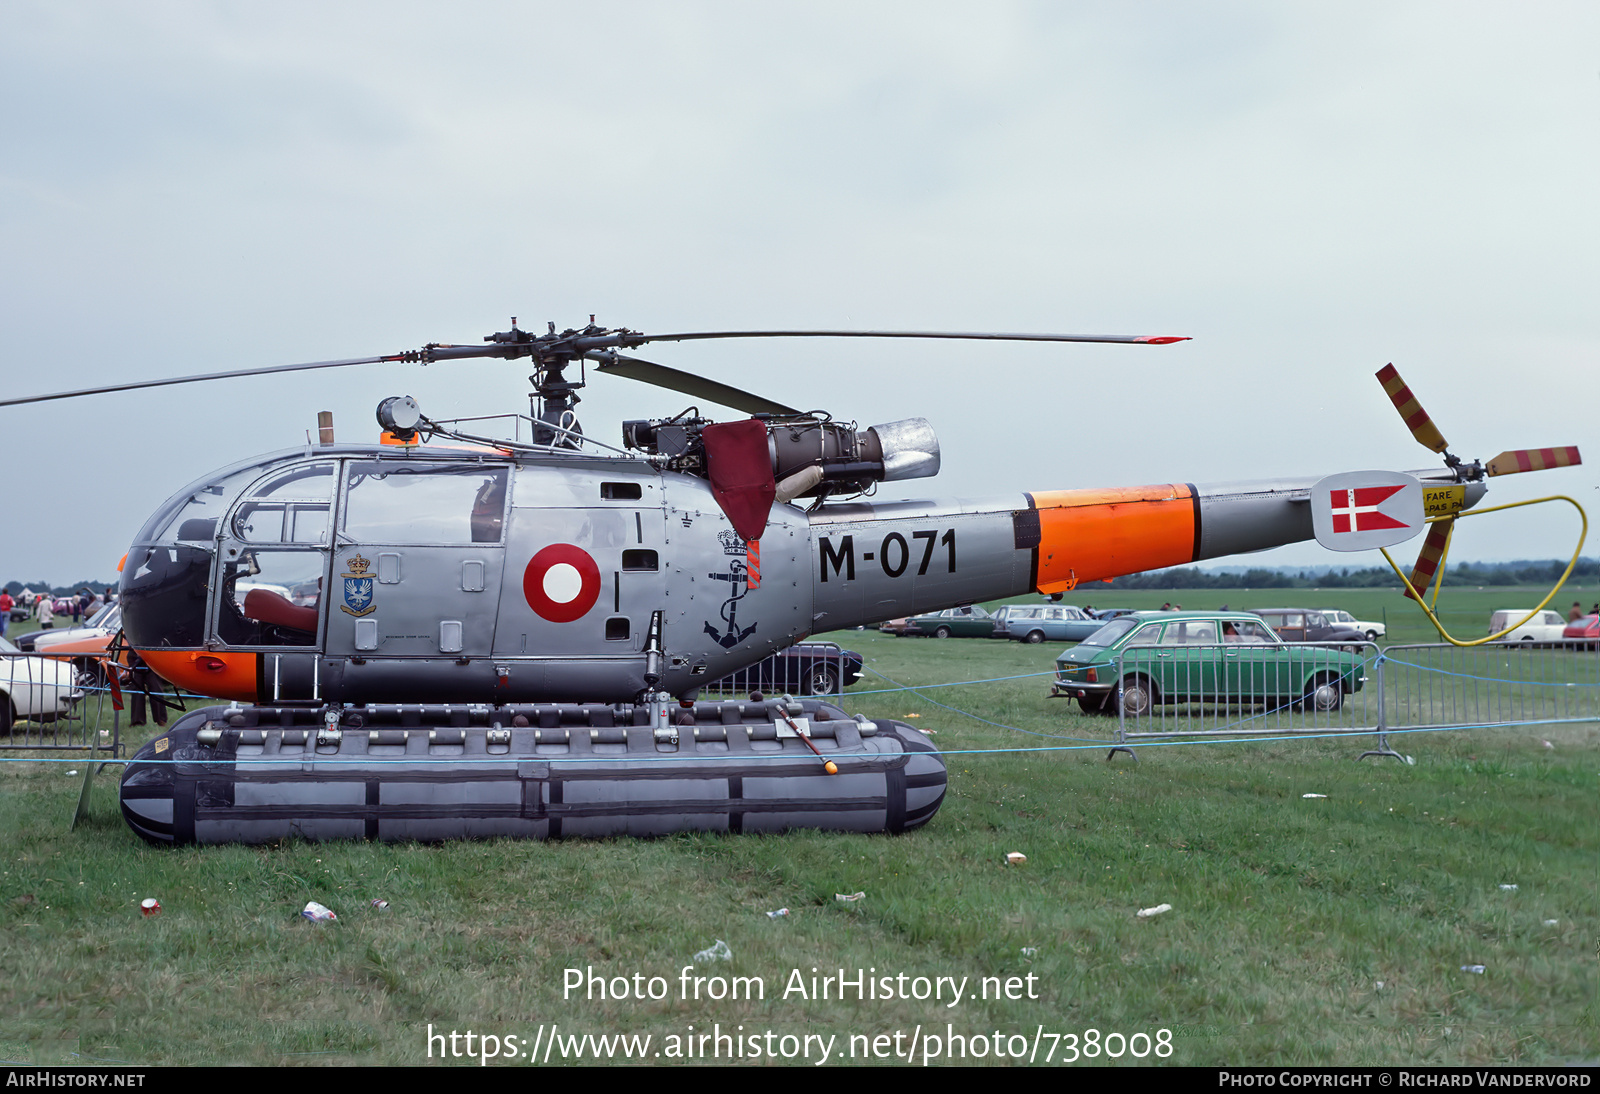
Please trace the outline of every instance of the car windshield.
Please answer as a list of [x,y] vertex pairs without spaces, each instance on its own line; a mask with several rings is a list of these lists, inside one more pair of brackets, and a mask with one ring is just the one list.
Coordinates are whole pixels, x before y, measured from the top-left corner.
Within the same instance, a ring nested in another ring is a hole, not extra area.
[[1139,623],[1134,620],[1123,618],[1111,622],[1100,628],[1087,638],[1082,641],[1081,646],[1111,646],[1134,629]]

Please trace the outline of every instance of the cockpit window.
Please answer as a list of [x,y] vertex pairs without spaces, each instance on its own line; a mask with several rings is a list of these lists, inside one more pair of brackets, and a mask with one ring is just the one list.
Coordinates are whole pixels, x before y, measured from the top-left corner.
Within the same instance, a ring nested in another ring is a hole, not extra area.
[[253,485],[247,498],[236,511],[232,523],[233,534],[248,543],[289,543],[315,545],[327,542],[330,508],[334,482],[333,464],[297,465],[272,475]]
[[248,549],[235,560],[224,562],[221,574],[222,592],[217,609],[217,636],[229,645],[266,646],[313,645],[317,636],[324,555],[319,551],[292,550],[272,551]]
[[497,543],[501,541],[508,475],[507,468],[474,464],[429,465],[387,462],[362,462],[349,464],[342,532],[353,542],[383,544],[442,544]]
[[158,535],[151,536],[146,542],[208,542],[214,540],[220,518],[248,479],[259,473],[259,466],[195,488],[189,495],[169,500],[169,505],[177,502],[175,510]]

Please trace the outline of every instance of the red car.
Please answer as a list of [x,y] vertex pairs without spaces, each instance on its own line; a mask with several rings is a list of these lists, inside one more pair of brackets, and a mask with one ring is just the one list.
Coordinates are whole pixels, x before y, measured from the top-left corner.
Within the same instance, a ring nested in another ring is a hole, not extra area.
[[1593,650],[1600,646],[1600,614],[1591,614],[1565,626],[1562,640],[1583,643],[1583,648]]

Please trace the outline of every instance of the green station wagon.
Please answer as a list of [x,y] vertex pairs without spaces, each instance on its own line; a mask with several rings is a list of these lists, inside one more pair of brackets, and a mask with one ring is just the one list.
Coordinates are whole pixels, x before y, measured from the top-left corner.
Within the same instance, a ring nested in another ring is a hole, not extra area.
[[1084,711],[1116,714],[1119,686],[1125,715],[1144,716],[1158,704],[1193,703],[1288,706],[1319,712],[1338,711],[1345,695],[1360,690],[1366,679],[1362,657],[1331,647],[1285,643],[1259,618],[1244,612],[1138,612],[1112,621],[1078,645],[1058,655],[1052,695],[1076,698]]
[[966,606],[910,617],[903,631],[903,636],[923,636],[930,635],[937,638],[960,637],[990,637],[994,626],[994,617],[982,607]]

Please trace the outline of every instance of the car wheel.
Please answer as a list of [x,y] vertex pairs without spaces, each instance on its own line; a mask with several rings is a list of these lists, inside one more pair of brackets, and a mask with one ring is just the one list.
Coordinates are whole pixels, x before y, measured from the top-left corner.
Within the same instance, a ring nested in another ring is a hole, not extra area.
[[1043,642],[1045,637],[1043,632],[1035,630],[1028,633],[1024,640],[1029,644],[1039,644]]
[[1123,677],[1121,684],[1121,704],[1124,715],[1131,717],[1143,717],[1149,715],[1158,699],[1154,684],[1146,678],[1141,676]]
[[1375,630],[1370,630],[1366,632],[1366,637],[1369,642],[1376,642],[1379,636]]
[[951,635],[951,629],[945,626],[939,626],[934,633],[934,637],[941,639],[949,638]]
[[10,735],[15,721],[15,713],[9,695],[0,694],[0,734]]
[[832,695],[838,692],[838,678],[836,670],[830,666],[815,666],[807,673],[807,694],[814,696]]
[[1313,679],[1302,701],[1303,709],[1320,713],[1330,713],[1340,709],[1343,701],[1343,691],[1337,676],[1330,674],[1322,674]]

